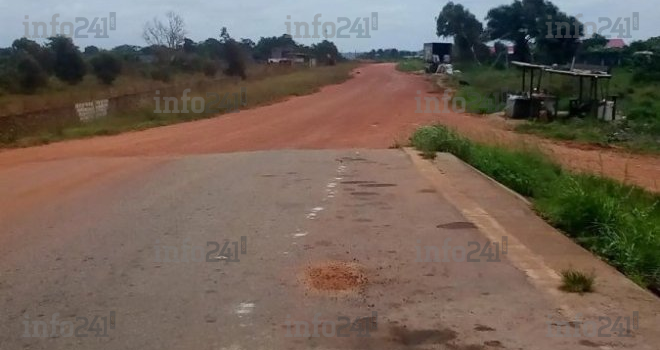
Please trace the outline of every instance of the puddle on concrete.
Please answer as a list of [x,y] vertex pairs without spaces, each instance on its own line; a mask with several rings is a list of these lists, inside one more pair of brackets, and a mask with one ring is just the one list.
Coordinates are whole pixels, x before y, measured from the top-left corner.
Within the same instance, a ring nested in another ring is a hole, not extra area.
[[379,193],[373,192],[359,192],[355,191],[357,192],[352,192],[349,194],[356,196],[375,196],[379,195]]
[[377,182],[373,181],[357,180],[354,180],[350,181],[345,181],[339,182],[342,184],[369,184],[375,183]]
[[474,229],[478,227],[474,224],[470,222],[452,222],[450,223],[437,225],[437,228],[452,229],[452,230],[465,229]]
[[495,331],[495,329],[487,326],[477,324],[474,329],[475,331],[484,332],[490,332]]
[[450,329],[434,330],[411,330],[405,327],[398,326],[390,327],[390,336],[392,341],[405,345],[413,346],[423,344],[443,344],[455,339],[457,336],[456,332]]
[[341,161],[345,161],[350,162],[356,161],[361,162],[367,161],[367,159],[360,157],[343,157],[338,159]]

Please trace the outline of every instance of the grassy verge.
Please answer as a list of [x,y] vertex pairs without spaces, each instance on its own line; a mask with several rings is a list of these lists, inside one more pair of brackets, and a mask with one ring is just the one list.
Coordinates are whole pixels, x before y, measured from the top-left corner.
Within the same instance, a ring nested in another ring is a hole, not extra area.
[[414,58],[410,58],[412,59],[405,59],[397,63],[396,68],[398,70],[404,72],[410,72],[424,70],[425,68],[425,64],[423,60]]
[[[652,133],[647,133],[648,130],[634,130],[641,127],[635,123],[631,123],[627,120],[608,122],[586,118],[588,119],[571,118],[573,119],[553,121],[549,123],[537,122],[528,122],[517,126],[515,130],[522,133],[533,134],[549,138],[561,140],[567,140],[604,146],[611,145],[616,145],[638,153],[660,153],[660,137],[654,137]],[[660,131],[656,134],[660,135]]]
[[[619,68],[614,71],[609,94],[619,96],[617,107],[628,119],[611,123],[597,120],[591,117],[555,121],[551,123],[539,122],[530,122],[519,126],[516,130],[523,133],[530,133],[553,139],[570,140],[591,144],[619,146],[635,152],[644,153],[660,153],[660,92],[655,85],[637,83],[632,79],[632,75],[627,69]],[[478,114],[488,114],[504,110],[505,105],[503,94],[509,92],[518,92],[521,88],[521,72],[514,68],[503,70],[491,68],[486,66],[460,65],[456,66],[462,73],[448,81],[456,91],[453,97],[466,99],[466,112]],[[542,88],[559,97],[559,110],[567,110],[570,99],[578,95],[578,89],[575,80],[568,77],[546,75],[543,81]],[[459,84],[460,80],[470,85]]]
[[517,192],[531,199],[537,212],[552,225],[561,230],[591,251],[603,258],[637,283],[658,293],[660,289],[660,197],[638,188],[593,175],[577,174],[564,170],[537,150],[515,150],[475,143],[441,125],[423,127],[417,130],[412,137],[412,145],[424,152],[448,152],[453,154]]
[[[34,134],[25,136],[11,142],[0,143],[0,147],[24,147],[71,139],[103,135],[112,135],[127,131],[140,130],[177,123],[212,117],[227,112],[228,108],[221,103],[213,104],[213,109],[219,108],[220,112],[206,113],[193,113],[188,100],[188,113],[156,113],[155,101],[150,99],[137,106],[130,112],[111,115],[90,122],[59,126],[45,130],[35,130]],[[232,97],[244,88],[247,94],[247,102],[241,109],[259,106],[275,102],[289,96],[297,96],[314,93],[326,85],[340,83],[350,78],[350,71],[355,68],[357,64],[342,64],[335,66],[301,70],[289,74],[273,76],[258,80],[238,82],[225,82],[200,90],[193,89],[189,97],[204,97],[207,107],[213,99],[205,97],[207,93],[217,93],[221,98],[227,95]],[[165,104],[161,99],[161,110],[166,109]],[[179,99],[178,105],[182,106],[179,95],[174,97]],[[170,102],[166,104],[174,109]]]
[[[82,82],[73,86],[62,82],[55,78],[50,78],[49,87],[40,90],[36,93],[31,95],[19,94],[4,94],[0,90],[0,116],[26,113],[43,110],[66,107],[82,102],[148,92],[175,86],[190,86],[207,85],[211,86],[231,82],[233,78],[222,75],[215,77],[208,77],[200,73],[193,74],[183,73],[173,74],[168,82],[159,81],[146,77],[142,74],[128,68],[125,74],[120,75],[111,86],[101,84],[96,77],[89,75],[85,76]],[[279,75],[285,75],[295,71],[296,67],[272,65],[254,64],[247,67],[248,80],[258,80]]]

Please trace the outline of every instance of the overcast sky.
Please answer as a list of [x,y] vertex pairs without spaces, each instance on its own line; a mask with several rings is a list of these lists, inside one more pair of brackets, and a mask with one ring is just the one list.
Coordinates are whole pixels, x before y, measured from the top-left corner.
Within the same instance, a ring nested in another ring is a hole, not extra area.
[[[370,17],[373,12],[378,12],[378,29],[370,31],[370,38],[356,38],[356,34],[343,31],[351,38],[330,38],[342,52],[365,51],[372,49],[394,47],[399,49],[420,50],[423,42],[438,41],[435,32],[435,18],[446,2],[429,0],[404,1],[398,0],[336,0],[330,1],[308,0],[243,0],[239,1],[163,0],[75,0],[57,1],[35,0],[0,0],[0,47],[9,47],[14,39],[25,36],[25,22],[30,22],[28,35],[34,35],[32,21],[46,22],[51,35],[50,23],[54,14],[59,14],[58,22],[75,22],[75,17],[87,17],[90,23],[96,18],[107,18],[110,12],[116,12],[116,30],[108,32],[108,38],[77,38],[73,39],[80,48],[92,44],[106,49],[122,44],[145,45],[141,35],[144,24],[155,16],[163,17],[167,11],[174,11],[184,18],[189,37],[196,41],[212,37],[217,38],[222,26],[226,26],[233,38],[250,38],[256,42],[261,36],[278,36],[287,32],[286,22],[313,22],[315,14],[321,14],[320,22],[332,22],[339,27],[347,22],[337,23],[337,17],[349,17],[352,25],[356,18]],[[555,4],[563,11],[575,16],[582,13],[582,21],[598,22],[601,17],[609,17],[614,25],[618,17],[625,26],[625,18],[631,18],[634,12],[639,12],[639,30],[629,32],[634,39],[643,39],[660,35],[660,4],[655,0],[636,0],[620,1],[598,0],[555,0]],[[489,0],[464,0],[455,2],[463,4],[482,21],[490,8],[511,1]],[[321,39],[301,39],[295,40],[308,45]],[[601,18],[600,27],[608,24]],[[80,20],[76,25],[83,25]]]

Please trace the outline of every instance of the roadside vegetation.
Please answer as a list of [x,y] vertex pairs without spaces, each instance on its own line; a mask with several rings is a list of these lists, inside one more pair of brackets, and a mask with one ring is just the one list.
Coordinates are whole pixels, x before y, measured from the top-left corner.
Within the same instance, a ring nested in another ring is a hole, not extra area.
[[[613,77],[608,95],[618,96],[617,108],[627,118],[612,122],[599,121],[592,117],[558,120],[550,122],[534,121],[518,127],[519,132],[532,133],[552,138],[619,147],[640,152],[660,153],[660,51],[660,36],[631,42],[622,47],[608,41],[607,37],[622,37],[615,27],[609,31],[589,32],[591,26],[564,12],[550,1],[517,0],[488,9],[483,23],[463,5],[449,1],[441,10],[436,20],[436,34],[440,37],[454,37],[452,60],[456,69],[462,72],[448,82],[456,91],[455,97],[464,98],[467,102],[467,111],[471,113],[488,114],[502,111],[505,106],[505,93],[521,92],[521,73],[515,68],[507,68],[509,62],[517,61],[550,66],[567,67],[573,63],[613,67]],[[578,84],[575,79],[545,74],[541,86],[551,94],[559,97],[559,110],[568,110],[569,100],[578,96]],[[551,18],[551,21],[539,21],[538,18]],[[587,83],[583,90],[589,90]]]
[[398,62],[396,66],[396,69],[403,72],[410,72],[423,71],[425,68],[425,64],[423,60],[418,58],[407,58],[409,59],[404,59]]
[[53,36],[40,43],[25,37],[14,40],[10,47],[0,48],[0,116],[24,113],[68,106],[81,102],[149,91],[182,83],[194,84],[199,81],[212,81],[229,77],[244,79],[275,71],[263,67],[275,50],[284,50],[304,56],[308,60],[315,59],[318,66],[332,65],[342,60],[334,43],[326,40],[309,46],[296,42],[289,36],[262,37],[256,42],[248,38],[233,38],[226,28],[222,27],[217,37],[197,42],[189,38],[184,19],[175,13],[168,12],[164,20],[156,18],[145,24],[143,36],[147,46],[121,45],[106,50],[92,45],[78,49],[71,38],[59,35]]
[[[273,102],[287,96],[307,94],[316,91],[319,87],[348,79],[350,70],[356,66],[343,61],[334,43],[325,40],[309,46],[295,42],[291,36],[262,37],[256,42],[246,38],[234,39],[223,26],[217,37],[196,42],[189,38],[184,19],[174,12],[168,12],[164,20],[156,18],[144,25],[143,37],[147,46],[122,45],[106,50],[91,45],[80,50],[69,36],[55,35],[39,43],[26,37],[15,40],[9,48],[0,48],[0,147],[27,146],[80,137],[115,134],[124,131],[142,129],[212,116],[237,108],[247,108]],[[181,99],[185,90],[189,91],[189,98],[202,97],[210,110],[198,113],[159,113],[153,97]],[[240,94],[243,88],[248,99],[238,107],[234,102],[227,108],[225,98]],[[79,121],[87,117],[89,108],[98,119]],[[205,93],[219,94],[221,101],[216,100]],[[98,113],[93,104],[102,106]],[[46,37],[47,32],[33,34]],[[268,63],[274,55],[277,61]]]
[[594,291],[595,276],[592,274],[587,274],[577,270],[571,268],[566,270],[561,271],[562,281],[562,286],[559,288],[562,290],[571,293],[580,293],[578,294],[590,293]]
[[[205,98],[207,106],[210,102],[205,93],[214,93],[219,95],[221,100],[213,109],[218,107],[219,111],[205,111],[201,113],[193,113],[188,100],[188,113],[161,113],[156,111],[156,103],[151,99],[145,101],[132,112],[114,114],[87,122],[78,122],[67,125],[58,125],[45,130],[35,130],[34,133],[9,142],[0,143],[0,147],[24,147],[50,143],[63,140],[105,135],[112,135],[127,131],[139,130],[217,116],[228,112],[234,109],[245,109],[276,102],[289,96],[299,96],[313,93],[319,90],[322,86],[340,83],[350,78],[350,72],[358,65],[354,63],[342,63],[334,66],[295,70],[284,74],[270,76],[260,79],[241,81],[220,81],[214,85],[207,85],[204,89],[191,91],[190,98],[199,97]],[[245,91],[245,105],[237,105],[239,95],[243,87]],[[161,111],[174,105],[168,101],[166,108],[165,102],[161,101]],[[178,100],[178,106],[183,106],[181,99],[182,94],[174,95]],[[228,103],[223,102],[225,95],[230,97]]]
[[[598,120],[592,117],[559,119],[551,122],[539,121],[528,121],[516,126],[516,131],[560,140],[575,141],[603,146],[615,146],[641,153],[660,153],[660,94],[657,83],[635,80],[635,67],[621,67],[613,70],[613,77],[610,87],[610,93],[619,97],[617,108],[625,118],[609,122]],[[490,114],[504,110],[506,94],[520,91],[521,72],[515,68],[503,69],[459,63],[458,67],[462,73],[449,79],[448,84],[456,90],[454,98],[460,97],[466,100],[466,112],[477,114]],[[575,82],[567,77],[556,76],[550,77],[546,75],[544,86],[550,93],[560,98],[559,110],[567,110],[569,98],[577,96],[578,92]]]
[[660,294],[660,197],[633,186],[624,184],[598,176],[574,173],[563,169],[536,149],[510,149],[476,143],[441,125],[421,127],[411,137],[412,145],[424,153],[435,152],[450,152],[515,191],[531,199],[537,212],[552,225],[564,232],[583,246],[610,263],[640,285]]

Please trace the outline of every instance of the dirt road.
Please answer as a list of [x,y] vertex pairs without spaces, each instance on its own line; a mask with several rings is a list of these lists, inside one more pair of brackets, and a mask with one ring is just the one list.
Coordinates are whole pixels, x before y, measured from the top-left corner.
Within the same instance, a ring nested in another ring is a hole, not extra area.
[[455,113],[428,114],[416,113],[416,91],[426,95],[430,85],[420,77],[396,72],[393,64],[368,65],[357,71],[354,78],[339,86],[330,86],[322,89],[322,93],[292,98],[286,102],[211,119],[203,120],[114,136],[64,142],[45,146],[0,152],[0,169],[27,162],[95,156],[109,157],[178,155],[276,149],[386,148],[397,144],[404,144],[416,126],[437,122],[451,126],[471,137],[488,142],[514,144],[522,143],[539,145],[563,164],[575,170],[601,174],[623,181],[639,185],[653,191],[660,191],[660,157],[633,155],[611,150],[571,146],[509,131],[500,123],[489,122],[485,118]]
[[[402,142],[417,125],[430,122],[438,116],[415,114],[415,91],[427,87],[425,81],[394,71],[390,64],[363,67],[353,80],[315,94],[223,117],[115,136],[76,141],[0,153],[0,349],[206,349],[210,350],[275,349],[448,349],[452,350],[618,348],[653,349],[659,314],[657,300],[625,280],[617,273],[552,230],[524,206],[509,204],[497,187],[473,174],[454,172],[453,167],[423,171],[401,150],[385,150],[398,139]],[[546,267],[532,243],[541,239],[550,264],[573,262],[596,267],[605,283],[593,297],[557,296],[553,267]],[[639,328],[629,337],[621,337],[621,328],[607,327],[602,339],[574,333],[576,326],[565,310],[585,310],[592,318],[634,317],[633,309],[640,312]],[[497,221],[477,205],[463,205],[455,198],[474,188],[482,202],[511,217]],[[505,235],[510,241],[510,255],[485,250],[486,243],[503,241]],[[467,262],[465,254],[477,244],[484,249]]]

